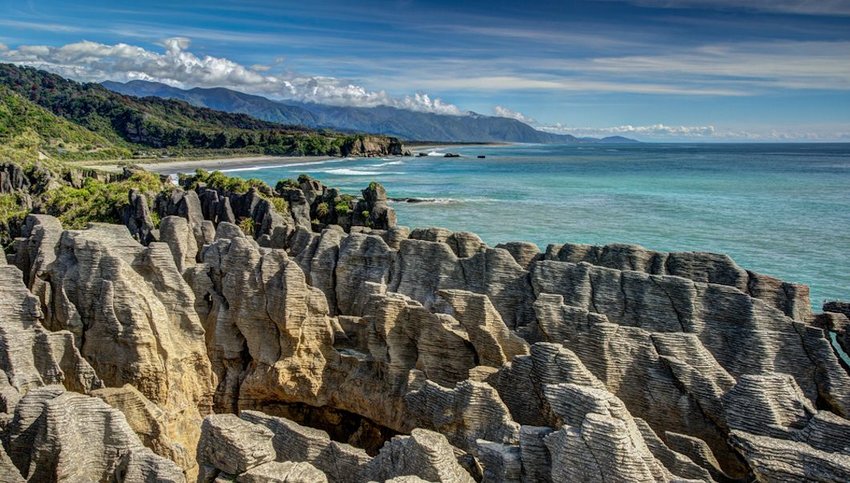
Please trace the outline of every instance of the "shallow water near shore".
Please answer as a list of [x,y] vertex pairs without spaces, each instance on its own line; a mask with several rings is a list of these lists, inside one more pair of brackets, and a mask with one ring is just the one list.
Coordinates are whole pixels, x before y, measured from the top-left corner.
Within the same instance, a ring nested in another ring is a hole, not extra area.
[[409,197],[434,199],[429,203],[393,202],[400,224],[412,227],[438,226],[477,233],[488,244],[522,240],[534,242],[544,249],[549,243],[632,243],[663,251],[710,251],[728,254],[744,268],[810,285],[813,305],[818,308],[824,299],[850,299],[850,144],[641,144],[637,145],[540,145],[476,146],[447,149],[464,155],[460,158],[424,157],[355,159],[342,162],[293,165],[230,172],[236,176],[261,178],[273,185],[278,180],[306,173],[346,192],[356,193],[374,179],[384,184],[391,198]]

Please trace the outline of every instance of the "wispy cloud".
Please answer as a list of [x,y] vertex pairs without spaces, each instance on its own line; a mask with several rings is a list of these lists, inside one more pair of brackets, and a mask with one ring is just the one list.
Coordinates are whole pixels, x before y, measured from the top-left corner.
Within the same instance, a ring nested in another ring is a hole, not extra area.
[[749,0],[745,2],[738,0],[626,0],[637,5],[661,8],[691,8],[752,11],[793,14],[812,15],[840,15],[845,16],[850,15],[850,2],[843,0]]
[[806,141],[843,141],[850,140],[850,126],[840,129],[829,127],[815,130],[781,129],[770,128],[766,129],[733,129],[716,127],[712,125],[700,126],[677,126],[658,123],[650,125],[624,125],[608,127],[574,127],[561,124],[546,126],[537,126],[539,130],[560,134],[570,134],[581,137],[625,136],[648,141],[714,141],[718,142],[727,141],[759,141],[763,142]]
[[0,19],[0,26],[40,31],[74,33],[87,31],[87,29],[74,26],[56,23],[23,21],[4,19]]
[[0,50],[0,60],[37,67],[79,80],[88,81],[116,80],[123,81],[139,79],[160,82],[179,87],[226,87],[267,96],[336,105],[367,107],[383,105],[418,111],[457,115],[464,114],[458,107],[424,93],[398,97],[391,96],[384,91],[374,91],[353,83],[332,77],[302,75],[294,73],[271,74],[265,66],[247,67],[224,57],[199,56],[189,51],[190,39],[183,37],[173,37],[162,42],[163,52],[156,52],[124,43],[110,45],[87,41],[78,42],[56,47],[40,45],[22,45],[10,50]]
[[755,89],[761,88],[820,89],[850,90],[850,42],[800,41],[777,41],[706,45],[687,50],[662,54],[596,58],[579,66],[585,71],[640,78],[658,78],[663,75],[689,84],[710,82],[735,88]]
[[419,78],[418,82],[423,88],[431,89],[492,91],[548,90],[555,91],[618,93],[659,94],[705,96],[734,96],[747,95],[746,91],[740,88],[704,85],[678,85],[672,82],[668,83],[649,82],[645,80],[621,81],[589,77],[575,73],[559,76],[549,75],[545,76],[517,73],[517,75],[501,75],[470,77],[445,77]]
[[610,127],[595,128],[589,127],[572,127],[559,124],[537,127],[541,130],[548,132],[566,134],[572,134],[578,136],[601,136],[624,135],[640,135],[654,137],[660,137],[667,136],[697,138],[712,137],[716,135],[718,131],[714,126],[671,126],[658,123],[653,125],[641,126],[625,125]]

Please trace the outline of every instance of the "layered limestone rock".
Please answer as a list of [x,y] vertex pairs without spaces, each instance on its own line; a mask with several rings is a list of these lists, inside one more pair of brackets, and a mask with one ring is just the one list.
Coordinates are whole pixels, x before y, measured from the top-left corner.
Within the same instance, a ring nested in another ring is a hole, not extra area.
[[[607,317],[572,306],[563,305],[561,296],[540,296],[535,306],[538,311],[540,331],[548,340],[558,341],[571,348],[591,372],[605,383],[606,387],[620,397],[634,414],[644,419],[659,433],[669,432],[693,435],[707,443],[713,453],[710,458],[701,458],[712,471],[710,461],[716,457],[724,471],[734,475],[742,475],[746,470],[735,450],[727,443],[731,423],[728,419],[729,394],[736,385],[736,377],[747,381],[750,375],[727,371],[695,334],[676,332],[652,332],[634,327],[626,327],[609,323]],[[833,387],[840,393],[846,384],[839,381],[836,386],[817,386],[823,381],[817,373],[817,364],[837,364],[831,352],[813,356],[806,351],[812,346],[800,343],[802,337],[795,332],[793,337],[784,338],[785,344],[782,349],[791,352],[788,342],[799,343],[797,364],[785,363],[773,352],[772,366],[750,371],[769,375],[781,371],[790,374],[783,377],[792,381],[803,380],[814,390],[807,395],[799,394],[810,406],[817,400],[824,404],[823,391],[833,395]],[[751,405],[756,396],[750,395],[739,400]],[[762,348],[771,339],[761,330]],[[548,357],[542,355],[532,360],[544,364]],[[835,369],[834,373],[839,378],[847,376]],[[736,338],[744,338],[740,330],[734,332]],[[538,414],[532,407],[526,414]],[[530,420],[531,424],[539,424],[540,420]]]
[[833,301],[825,303],[823,307],[824,313],[816,315],[814,319],[813,325],[835,334],[836,341],[846,354],[850,349],[850,303],[844,302]]
[[668,481],[697,476],[710,481],[710,474],[686,456],[672,450],[642,421],[632,416],[623,401],[608,391],[604,383],[595,377],[574,353],[556,344],[539,343],[532,346],[530,355],[518,357],[487,379],[498,390],[514,418],[524,425],[520,432],[520,453],[525,474],[546,481]]
[[[13,479],[37,474],[50,482],[70,473],[75,479],[120,479],[121,470],[137,479],[198,477],[202,481],[637,481],[847,479],[850,379],[824,331],[836,332],[840,344],[848,331],[843,313],[810,316],[806,289],[741,269],[727,257],[713,254],[652,252],[636,246],[550,245],[545,254],[529,243],[509,243],[491,248],[474,234],[433,228],[410,231],[396,226],[382,186],[370,185],[359,200],[307,178],[234,193],[195,182],[156,200],[162,223],[141,246],[124,227],[97,225],[82,231],[63,231],[54,218],[28,217],[10,260],[17,266],[0,266],[0,395],[7,414],[0,422]],[[99,438],[89,468],[65,470],[67,448]],[[36,439],[41,424],[83,434]],[[136,215],[148,204],[131,196]],[[93,424],[78,431],[76,424],[76,415]],[[29,456],[24,449],[37,442],[41,449]],[[132,222],[146,228],[144,215]]]
[[402,240],[395,260],[388,290],[407,295],[427,305],[434,302],[438,289],[460,289],[487,295],[493,305],[499,312],[506,325],[511,329],[528,324],[534,317],[529,303],[533,300],[532,288],[528,280],[528,272],[522,268],[506,250],[487,248],[471,254],[460,251],[461,255],[471,255],[460,258],[447,243],[414,239]]
[[671,275],[689,279],[695,282],[725,285],[734,287],[777,308],[787,315],[797,320],[806,320],[811,314],[811,306],[808,286],[784,282],[773,277],[745,270],[737,265],[728,255],[703,252],[660,252],[647,249],[638,245],[615,244],[600,246],[578,244],[548,245],[544,259],[576,263],[584,262],[599,266],[620,270],[637,271],[655,275]]
[[164,409],[152,402],[132,385],[126,384],[119,388],[104,388],[92,391],[92,395],[101,399],[112,407],[120,410],[124,415],[129,425],[139,438],[144,446],[151,449],[157,454],[165,457],[175,462],[182,468],[193,469],[195,465],[195,455],[190,453],[188,448],[174,439],[171,419]]
[[200,247],[212,241],[214,236],[215,226],[211,220],[205,219],[200,200],[197,193],[192,190],[185,191],[176,187],[169,195],[161,194],[155,201],[155,209],[162,220],[168,216],[178,216],[186,219],[191,229],[196,241],[196,245]]
[[161,220],[160,227],[160,240],[168,245],[173,257],[176,267],[180,273],[184,273],[190,268],[196,265],[196,260],[199,247],[187,220],[184,218],[176,216],[167,216]]
[[54,324],[52,296],[52,289],[49,279],[48,271],[56,258],[59,241],[63,230],[60,222],[55,217],[44,215],[27,215],[22,230],[23,237],[16,240],[14,244],[15,251],[13,263],[23,271],[24,282],[31,292],[39,298],[42,313],[44,317],[43,324],[50,330],[58,330],[62,328]]
[[326,433],[300,425],[288,420],[253,411],[244,411],[240,418],[233,415],[217,415],[206,418],[199,448],[199,461],[204,469],[200,481],[212,481],[216,478],[233,478],[237,481],[285,481],[356,483],[372,481],[392,481],[396,478],[409,477],[405,481],[470,482],[475,481],[458,462],[455,451],[441,434],[421,429],[414,429],[410,436],[398,436],[387,442],[374,458],[351,446],[331,441]]
[[329,482],[353,482],[360,481],[364,467],[371,459],[364,450],[331,440],[326,432],[303,426],[287,419],[271,416],[255,411],[244,411],[239,415],[243,420],[268,428],[273,434],[272,442],[276,456],[276,461],[289,462],[308,463],[324,473]]
[[460,483],[473,483],[473,479],[456,460],[454,452],[443,435],[422,429],[414,429],[409,436],[399,436],[394,438],[385,445],[377,456],[366,465],[363,473],[366,481],[384,481],[400,476],[416,476],[427,481],[455,482]]
[[103,384],[87,361],[83,359],[74,344],[72,333],[65,331],[51,332],[44,329],[41,323],[42,317],[39,300],[28,291],[23,283],[23,275],[15,266],[1,265],[0,270],[0,371],[0,412],[13,413],[21,397],[25,396],[29,391],[40,387],[57,385],[64,386],[69,390],[84,393],[100,388]]
[[[309,325],[318,331],[309,375],[305,376],[303,356],[289,350],[270,350],[293,371],[287,376],[268,358],[263,395],[248,397],[243,385],[230,391],[233,407],[256,408],[293,416],[292,403],[343,410],[403,433],[420,426],[445,434],[454,445],[475,455],[487,474],[512,479],[523,453],[521,423],[552,433],[563,430],[542,388],[547,385],[578,381],[617,400],[634,417],[624,424],[587,419],[587,438],[602,426],[628,435],[628,446],[645,448],[634,455],[634,470],[660,479],[744,477],[748,464],[728,441],[732,431],[722,402],[739,378],[752,374],[789,373],[811,405],[816,401],[841,414],[846,403],[847,379],[822,332],[729,285],[698,282],[673,275],[660,275],[545,259],[521,247],[491,249],[471,236],[439,230],[416,230],[392,248],[382,236],[329,229],[317,234],[299,228],[287,249],[289,254],[259,250],[240,240],[238,262],[224,262],[223,239],[208,249],[215,280],[236,268],[242,284],[220,304],[231,310],[253,297],[268,298],[273,291],[270,286],[250,288],[253,280],[267,280],[260,267],[297,267],[305,280],[316,287],[334,307],[311,309],[321,321]],[[532,460],[520,472],[552,476],[551,469],[533,469],[540,462],[553,461],[550,448],[539,438],[526,438],[525,452]],[[231,348],[234,385],[248,379],[257,349],[239,344]],[[563,343],[569,355],[556,355],[544,345],[527,359],[528,346],[510,327],[532,339]],[[302,377],[327,383],[280,390],[268,389]],[[511,361],[512,372],[526,376],[506,379],[492,371]],[[552,367],[552,357],[569,370],[568,376]],[[582,435],[586,417],[569,426]],[[263,315],[264,322],[251,322],[252,327],[278,323]],[[211,282],[213,296],[197,296],[215,300],[219,292]]]
[[[481,364],[497,367],[514,355],[527,352],[527,345],[504,326],[499,315],[485,297],[467,292],[444,292],[443,310],[454,312],[462,322],[447,314],[436,314],[403,295],[386,293],[382,285],[364,283],[371,295],[360,309],[342,301],[348,295],[339,289],[338,306],[370,314],[362,319],[346,319],[348,327],[360,332],[361,347],[336,350],[336,339],[349,338],[337,320],[330,317],[323,292],[307,284],[306,278],[298,263],[281,250],[257,248],[241,234],[231,232],[230,239],[221,238],[204,250],[203,262],[193,274],[197,300],[209,300],[199,308],[206,329],[210,357],[220,382],[216,394],[216,405],[220,410],[259,409],[288,414],[286,405],[305,404],[319,408],[327,406],[354,413],[396,431],[411,431],[413,420],[404,399],[411,369],[421,370],[426,377],[448,387],[466,379],[472,369]],[[378,236],[350,235],[358,253],[371,251],[358,241],[384,243]],[[337,282],[346,277],[359,279],[353,266],[349,275],[337,274]]]
[[10,459],[27,481],[147,481],[186,482],[182,469],[170,460],[154,453],[148,448],[144,447],[125,419],[123,414],[97,398],[65,391],[61,386],[46,386],[30,390],[20,402],[6,430]]
[[507,407],[500,399],[496,390],[488,384],[476,381],[468,380],[460,383],[453,389],[448,389],[430,381],[425,381],[421,387],[408,393],[406,397],[407,404],[410,409],[413,426],[431,429],[445,435],[453,445],[474,452],[480,440],[504,444],[518,444],[520,425],[513,421]]
[[[838,361],[823,331],[790,318],[766,303],[728,286],[695,282],[680,277],[651,275],[633,271],[621,271],[588,264],[545,260],[534,265],[531,275],[536,294],[561,294],[564,305],[605,316],[611,322],[623,326],[638,327],[654,333],[692,333],[726,371],[733,376],[779,372],[792,374],[810,400],[822,399],[841,415],[850,414],[850,378]],[[558,324],[559,311],[557,307],[550,310],[541,309],[538,304],[537,316],[540,326]],[[545,321],[544,317],[555,317],[555,321]],[[566,314],[572,309],[560,310],[560,314]],[[571,323],[567,315],[565,323]]]
[[325,369],[332,354],[332,333],[326,300],[321,291],[308,285],[298,265],[281,250],[259,250],[242,236],[229,239],[219,239],[204,251],[204,264],[194,280],[199,300],[210,300],[201,311],[208,338],[209,355],[220,382],[216,392],[216,406],[230,411],[237,409],[241,400],[250,405],[250,401],[316,401],[325,380]]
[[[372,183],[362,191],[360,199],[340,192],[304,175],[296,181],[283,179],[274,189],[263,183],[254,183],[244,192],[231,191],[236,188],[224,182],[214,172],[213,176],[197,175],[182,178],[182,187],[160,195],[155,201],[155,208],[160,217],[178,216],[187,220],[196,239],[196,246],[202,247],[212,241],[217,226],[222,223],[237,224],[251,230],[250,236],[264,246],[284,248],[292,243],[292,238],[299,228],[309,233],[314,227],[321,231],[324,227],[337,226],[347,232],[363,230],[385,233],[396,230],[396,218],[394,210],[389,207],[385,189],[378,183]],[[130,208],[124,222],[135,236],[146,222],[139,220],[145,208],[139,206],[137,210]],[[138,195],[131,193],[131,208],[139,205]],[[140,239],[150,241],[155,237],[139,238]],[[246,189],[243,182],[238,189]]]
[[366,135],[364,136],[357,136],[346,141],[341,148],[341,156],[382,156],[393,155],[397,156],[410,154],[398,140],[394,138],[390,138]]
[[[43,294],[43,303],[51,312],[50,328],[71,331],[75,344],[106,386],[116,388],[129,384],[139,391],[142,401],[137,397],[116,397],[108,400],[128,414],[146,414],[139,427],[149,426],[149,418],[157,419],[167,442],[156,446],[190,472],[195,465],[193,456],[199,435],[201,415],[210,410],[214,378],[206,354],[203,328],[194,309],[194,294],[178,271],[170,247],[163,243],[151,243],[147,248],[139,245],[124,227],[113,225],[95,225],[86,230],[45,233],[56,229],[56,224],[43,219],[33,224],[33,234],[41,243],[32,247],[23,261],[33,287]],[[155,404],[161,411],[137,411],[136,407]]]
[[793,379],[787,376],[759,376],[745,376],[724,398],[727,420],[731,429],[730,442],[742,455],[756,478],[762,481],[846,481],[850,476],[850,421],[825,411],[819,411],[809,403]]
[[147,197],[142,193],[137,190],[131,190],[128,195],[129,203],[124,209],[122,216],[122,220],[132,236],[142,243],[148,243],[154,239],[154,223],[148,206]]
[[201,440],[198,446],[198,462],[201,469],[199,481],[212,481],[218,477],[220,473],[235,476],[268,462],[274,461],[275,453],[272,441],[273,433],[265,427],[249,423],[232,414],[209,415],[203,422]]

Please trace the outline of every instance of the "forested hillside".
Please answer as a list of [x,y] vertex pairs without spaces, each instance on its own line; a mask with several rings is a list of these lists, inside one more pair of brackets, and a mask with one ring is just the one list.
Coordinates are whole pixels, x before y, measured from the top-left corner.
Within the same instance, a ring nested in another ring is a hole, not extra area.
[[[282,155],[302,154],[309,155],[361,155],[360,149],[364,144],[362,135],[345,135],[331,131],[284,125],[256,119],[244,114],[229,113],[193,106],[186,102],[152,97],[139,98],[123,95],[109,90],[97,84],[81,84],[44,71],[8,64],[0,64],[0,84],[50,112],[90,131],[103,140],[127,149],[129,153],[138,156],[150,155],[151,150],[166,150],[180,154],[202,151],[232,151]],[[397,140],[382,137],[377,144],[385,147],[383,154],[401,154],[401,147]]]

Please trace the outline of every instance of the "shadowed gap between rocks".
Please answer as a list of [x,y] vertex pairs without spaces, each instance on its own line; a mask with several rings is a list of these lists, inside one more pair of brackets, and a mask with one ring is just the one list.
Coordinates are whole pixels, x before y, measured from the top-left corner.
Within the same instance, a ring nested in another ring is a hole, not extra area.
[[358,448],[364,449],[369,456],[376,456],[383,445],[393,437],[402,434],[360,415],[328,406],[316,407],[301,403],[279,403],[259,401],[241,409],[246,410],[254,410],[261,411],[269,415],[286,418],[299,424],[327,432],[331,439],[338,442],[345,443]]

